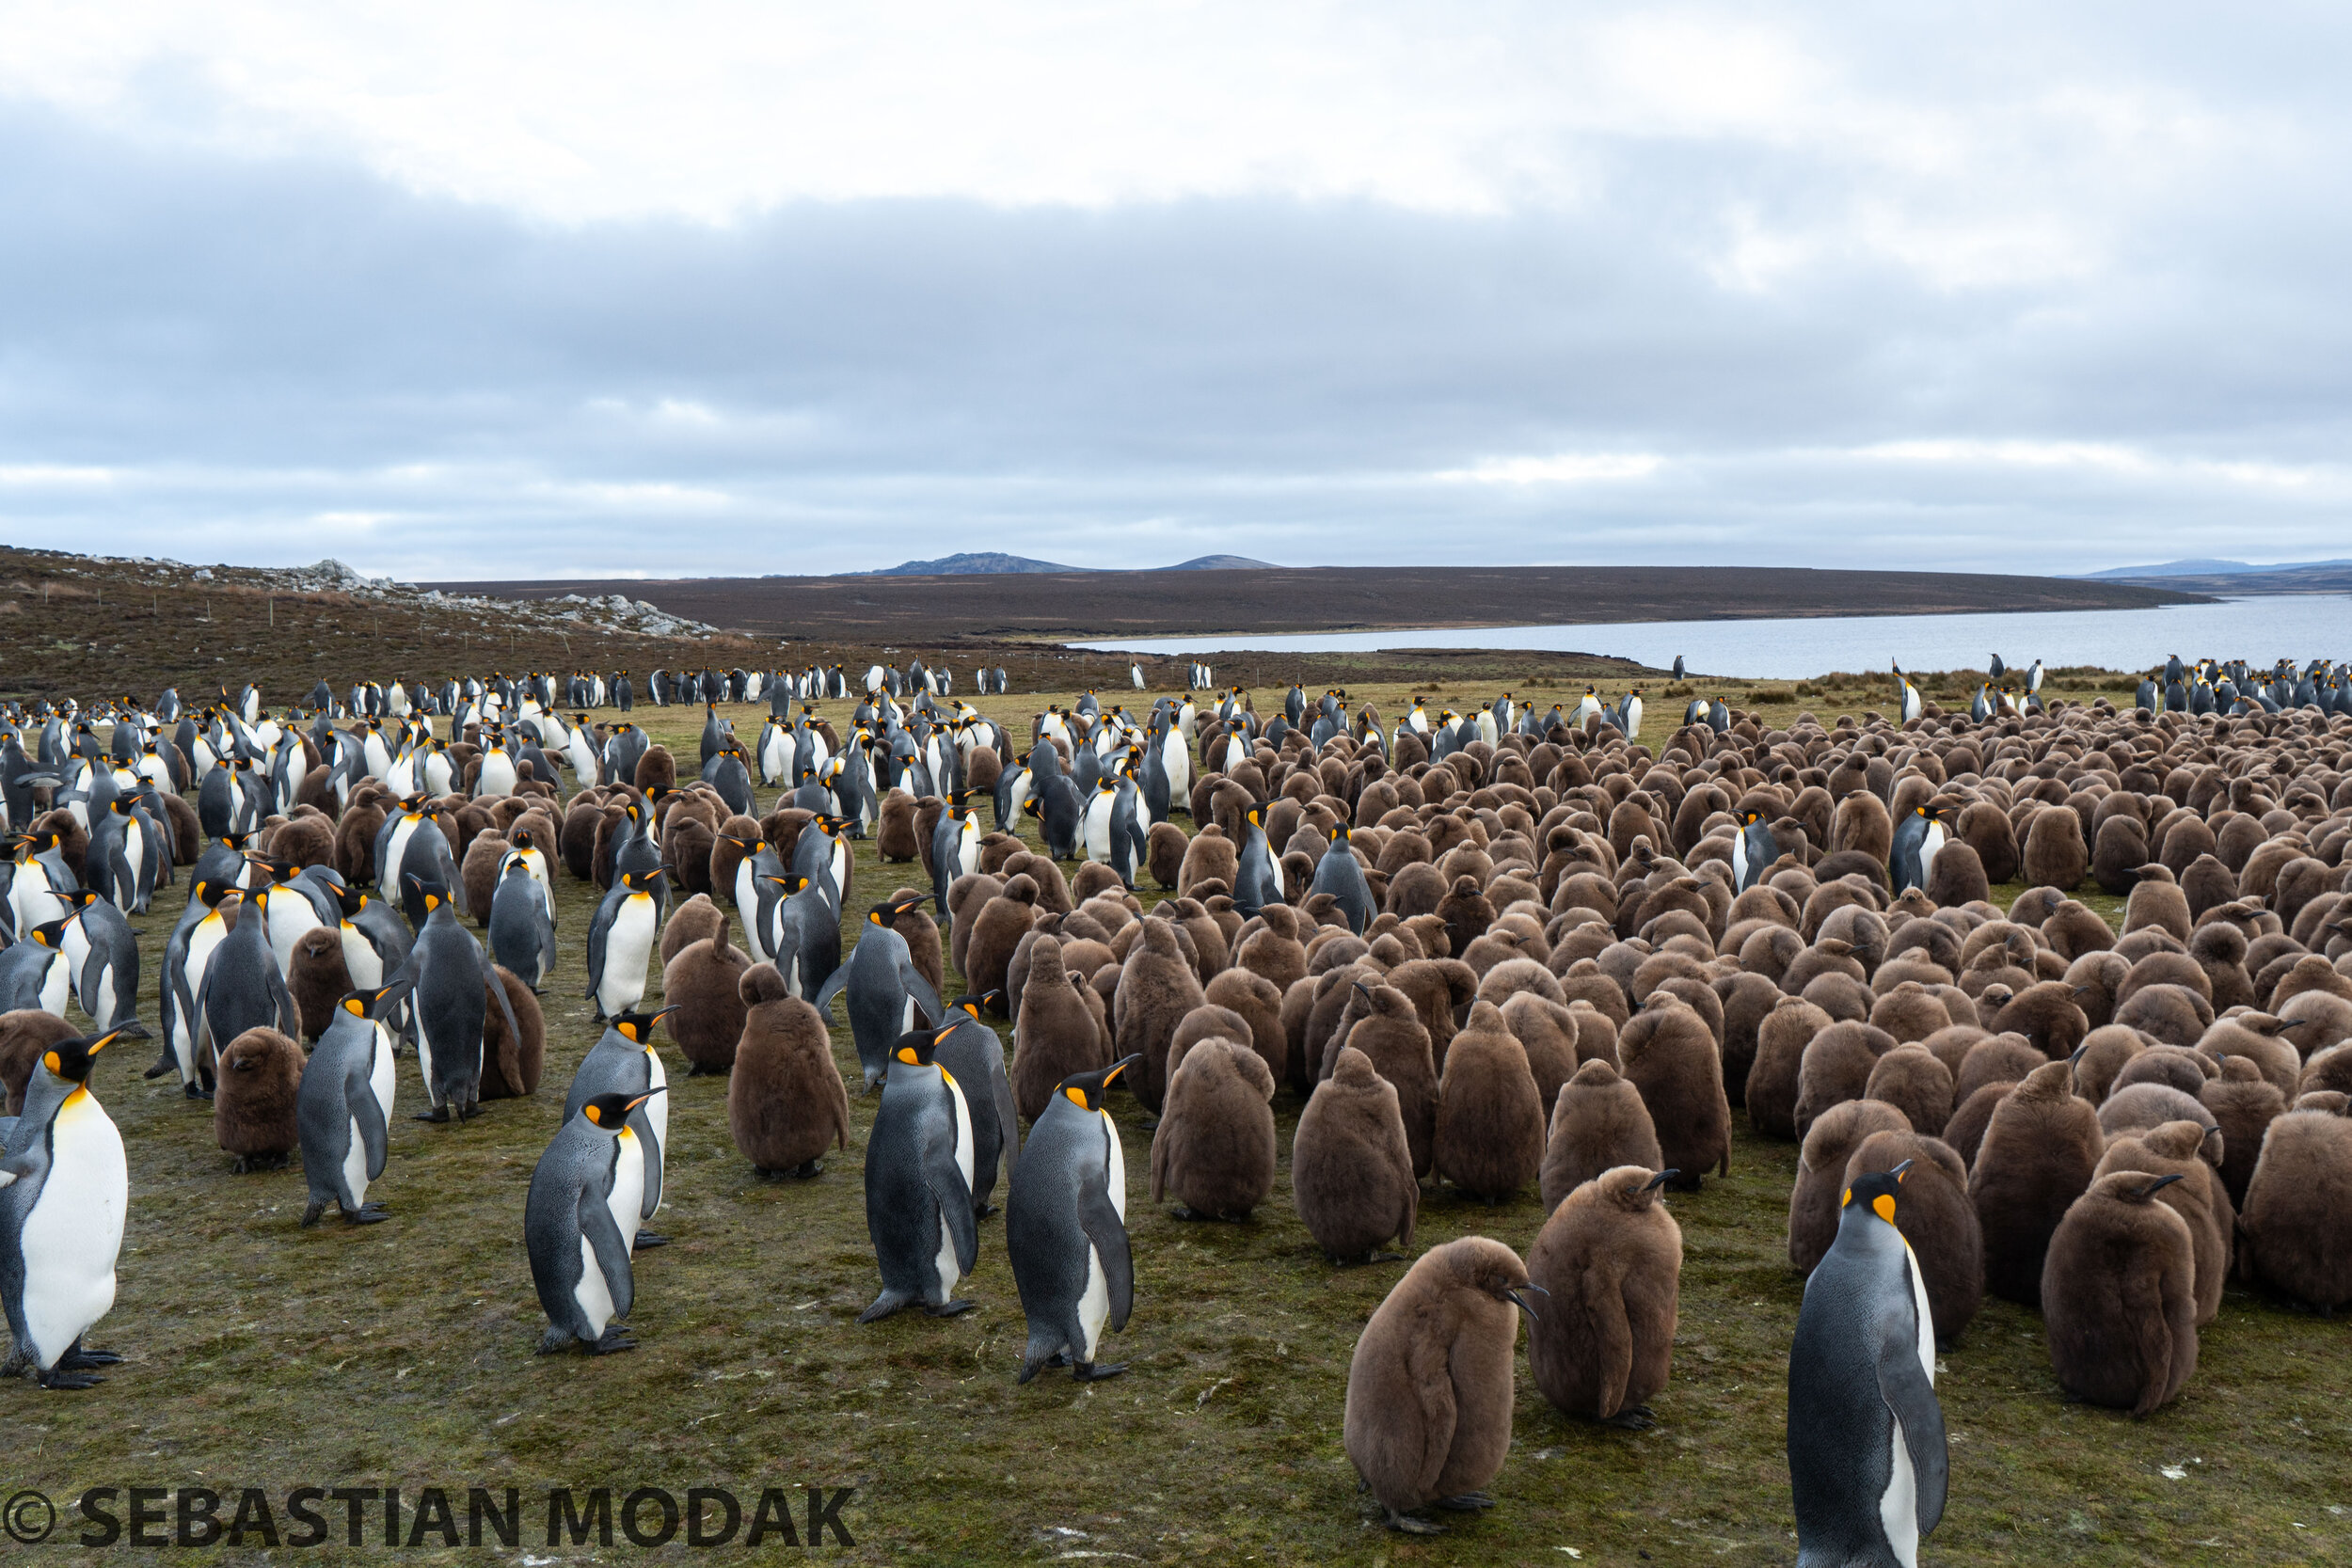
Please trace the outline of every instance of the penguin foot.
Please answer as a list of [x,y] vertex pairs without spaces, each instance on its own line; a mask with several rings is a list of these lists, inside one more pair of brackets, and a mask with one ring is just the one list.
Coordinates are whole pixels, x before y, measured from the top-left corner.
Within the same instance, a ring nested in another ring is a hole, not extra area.
[[1470,1492],[1436,1499],[1435,1506],[1452,1512],[1475,1512],[1495,1507],[1495,1501],[1490,1495],[1483,1492]]
[[426,1111],[413,1113],[411,1119],[428,1123],[447,1123],[451,1118],[449,1107],[441,1106]]
[[556,1354],[568,1348],[574,1341],[575,1338],[569,1331],[551,1325],[543,1335],[533,1354]]
[[77,1345],[61,1355],[56,1365],[57,1370],[85,1370],[94,1368],[121,1364],[122,1358],[119,1353]]
[[163,1076],[173,1069],[177,1066],[172,1053],[167,1045],[165,1052],[152,1066],[146,1069],[142,1075],[143,1079],[151,1081]]
[[347,1224],[355,1226],[363,1226],[385,1222],[391,1217],[383,1202],[365,1202],[357,1212],[345,1212],[344,1219]]
[[588,1344],[588,1354],[598,1355],[632,1351],[639,1347],[630,1331],[615,1323],[608,1327],[599,1338]]
[[857,1321],[862,1324],[880,1321],[897,1312],[907,1304],[910,1298],[886,1291],[861,1313]]
[[985,1219],[999,1212],[999,1206],[986,1202],[976,1202],[974,1208],[975,1219]]
[[58,1369],[41,1372],[38,1376],[39,1384],[42,1388],[55,1391],[71,1391],[87,1389],[103,1383],[104,1379],[92,1373],[69,1371]]
[[822,1173],[824,1166],[820,1160],[809,1160],[788,1173],[793,1178],[799,1180],[809,1180]]
[[936,1306],[926,1304],[925,1310],[928,1315],[939,1318],[954,1317],[973,1308],[975,1304],[966,1299],[957,1298]]
[[1627,1431],[1648,1431],[1657,1424],[1655,1413],[1646,1406],[1636,1405],[1625,1408],[1613,1416],[1602,1418],[1602,1424]]
[[1332,1262],[1341,1266],[1365,1266],[1388,1262],[1405,1261],[1401,1254],[1383,1251],[1375,1251],[1358,1259],[1342,1259],[1326,1254]]
[[323,1215],[325,1205],[324,1200],[314,1200],[307,1206],[304,1216],[300,1222],[301,1227],[307,1228],[316,1225]]
[[1127,1369],[1127,1364],[1082,1363],[1073,1364],[1073,1380],[1084,1382],[1104,1381],[1122,1374]]
[[640,1228],[633,1241],[631,1252],[645,1250],[669,1244],[670,1237]]
[[1148,1116],[1141,1125],[1143,1130],[1148,1131],[1154,1130],[1159,1126],[1161,1118],[1157,1115]]
[[1405,1533],[1422,1535],[1433,1535],[1446,1532],[1446,1526],[1391,1510],[1387,1513],[1385,1522],[1390,1528]]
[[1213,1220],[1216,1216],[1205,1214],[1184,1204],[1179,1204],[1170,1211],[1171,1217],[1180,1221],[1192,1222]]

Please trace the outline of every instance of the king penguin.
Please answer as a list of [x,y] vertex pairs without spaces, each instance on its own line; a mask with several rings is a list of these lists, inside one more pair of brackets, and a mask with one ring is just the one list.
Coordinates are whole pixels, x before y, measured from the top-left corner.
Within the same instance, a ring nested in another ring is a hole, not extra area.
[[1067,1077],[1034,1124],[1010,1186],[1006,1219],[1008,1251],[1029,1329],[1019,1383],[1026,1384],[1045,1366],[1069,1365],[1079,1382],[1117,1376],[1125,1367],[1096,1362],[1103,1329],[1122,1330],[1133,1307],[1133,1266],[1125,1226],[1126,1180],[1120,1135],[1102,1101],[1110,1083],[1143,1059],[1132,1054],[1097,1071]]
[[920,907],[921,895],[908,893],[889,903],[873,906],[848,961],[835,969],[818,989],[811,1002],[819,1014],[829,1014],[834,999],[847,990],[849,1018],[867,1092],[888,1073],[893,1048],[901,1035],[940,1022],[946,1010],[935,990],[915,966],[908,944],[894,922]]
[[1934,858],[1946,842],[1947,831],[1942,818],[1932,814],[1927,803],[1916,805],[1896,828],[1889,855],[1894,892],[1899,896],[1912,887],[1927,888]]
[[659,912],[652,886],[660,879],[660,871],[630,871],[621,876],[599,905],[589,929],[587,962],[589,984],[583,995],[595,1003],[595,1016],[599,1020],[618,1016],[644,999],[649,960],[659,938]]
[[971,1112],[974,1141],[973,1207],[976,1217],[985,1217],[996,1211],[991,1201],[1001,1159],[1009,1180],[1016,1173],[1020,1151],[1019,1124],[1000,1037],[983,1020],[984,1009],[1004,1004],[1003,991],[958,997],[946,1012],[945,1023],[932,1034],[934,1061],[965,1091],[967,1109]]
[[635,1339],[619,1323],[632,1308],[634,1291],[628,1240],[612,1213],[612,1196],[627,1187],[632,1171],[643,1180],[643,1154],[629,1124],[649,1096],[632,1098],[615,1093],[595,1096],[566,1119],[535,1166],[526,1201],[525,1240],[536,1293],[550,1323],[538,1348],[541,1354],[560,1351],[577,1342],[596,1355],[635,1349]]
[[967,792],[959,790],[950,793],[947,810],[943,812],[933,831],[931,846],[934,911],[938,919],[947,920],[946,894],[956,879],[978,870],[981,832],[977,812],[969,809]]
[[975,1149],[970,1113],[962,1091],[951,1075],[935,1064],[933,1040],[942,1031],[913,1031],[899,1037],[867,1143],[865,1164],[866,1215],[884,1288],[859,1318],[861,1323],[876,1322],[919,1301],[932,1316],[952,1316],[973,1305],[954,1296],[955,1286],[977,1263],[977,1235],[971,1196]]
[[436,1122],[469,1118],[478,1108],[487,997],[496,998],[511,1040],[523,1038],[502,982],[498,979],[491,958],[473,937],[459,925],[444,886],[410,876],[407,891],[421,904],[426,913],[403,973],[412,981],[420,1070],[428,1095],[429,1110],[414,1114],[414,1119]]
[[391,1036],[387,1021],[409,988],[404,977],[386,987],[351,992],[342,997],[305,1068],[297,1093],[296,1124],[310,1196],[302,1226],[316,1225],[329,1200],[335,1201],[346,1225],[368,1225],[389,1218],[383,1203],[366,1201],[367,1186],[384,1175],[395,1088]]
[[83,1337],[112,1307],[128,1197],[127,1163],[119,1132],[87,1087],[95,1056],[116,1039],[148,1037],[145,1028],[132,1021],[99,1036],[71,1037],[55,1042],[34,1064],[22,1106],[0,1152],[0,1304],[4,1304],[13,1341],[0,1376],[33,1370],[45,1389],[84,1389],[103,1380],[91,1369],[119,1362],[120,1356],[83,1346]]
[[[661,1093],[666,1087],[666,1071],[653,1038],[655,1026],[675,1008],[665,1007],[654,1013],[623,1012],[612,1019],[605,1033],[584,1056],[566,1093],[565,1118],[579,1115],[582,1107],[597,1095],[610,1093],[632,1100]],[[639,1207],[632,1213],[623,1213],[616,1204],[615,1218],[635,1247],[648,1248],[665,1244],[668,1238],[640,1228],[660,1207],[668,1130],[667,1097],[653,1099],[631,1114],[630,1124],[640,1143]]]
[[1751,810],[1740,814],[1740,827],[1733,841],[1731,861],[1736,892],[1744,892],[1756,884],[1766,870],[1779,859],[1782,851],[1775,835],[1759,812]]
[[1353,832],[1345,823],[1337,823],[1328,830],[1329,844],[1318,863],[1308,895],[1331,893],[1352,933],[1361,937],[1375,915],[1375,904],[1362,868],[1350,846]]
[[1802,1568],[1914,1568],[1920,1538],[1932,1531],[1944,1512],[1948,1473],[1945,1425],[1933,1386],[1935,1347],[1930,1304],[1916,1257],[1894,1222],[1908,1160],[1892,1170],[1859,1176],[1845,1192],[1837,1237],[1806,1283],[1789,1361],[1787,1436]]

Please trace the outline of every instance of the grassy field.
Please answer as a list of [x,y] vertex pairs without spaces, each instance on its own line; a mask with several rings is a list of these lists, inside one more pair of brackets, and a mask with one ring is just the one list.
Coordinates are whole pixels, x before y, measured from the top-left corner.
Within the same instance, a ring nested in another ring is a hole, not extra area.
[[[969,1315],[854,1323],[879,1286],[864,1221],[859,1159],[877,1100],[853,1098],[853,1147],[811,1182],[763,1182],[730,1143],[722,1079],[688,1078],[674,1048],[667,1246],[637,1259],[636,1354],[597,1359],[533,1355],[541,1325],[519,1229],[526,1184],[595,1028],[579,995],[593,888],[559,879],[563,962],[548,989],[548,1075],[534,1100],[496,1102],[462,1128],[406,1120],[423,1101],[413,1060],[403,1060],[383,1227],[296,1228],[305,1196],[300,1172],[232,1176],[204,1110],[137,1076],[149,1047],[103,1056],[94,1084],[130,1148],[133,1202],[116,1308],[91,1339],[126,1355],[104,1387],[77,1395],[8,1387],[8,1483],[56,1498],[61,1544],[82,1528],[69,1500],[89,1486],[259,1488],[399,1486],[412,1516],[420,1489],[473,1486],[523,1490],[522,1562],[633,1560],[631,1544],[548,1546],[540,1487],[652,1487],[728,1486],[750,1507],[763,1487],[856,1487],[840,1516],[856,1544],[826,1555],[867,1562],[1110,1561],[1789,1563],[1795,1551],[1783,1449],[1784,1364],[1803,1287],[1785,1260],[1784,1225],[1796,1149],[1739,1132],[1729,1178],[1672,1202],[1687,1247],[1674,1375],[1650,1433],[1607,1431],[1554,1413],[1522,1371],[1514,1448],[1491,1513],[1428,1542],[1397,1537],[1371,1523],[1339,1439],[1347,1362],[1358,1333],[1402,1267],[1333,1268],[1311,1244],[1289,1202],[1286,1155],[1298,1107],[1286,1090],[1276,1101],[1284,1165],[1272,1199],[1248,1225],[1182,1224],[1145,1200],[1149,1135],[1131,1099],[1112,1103],[1126,1140],[1137,1290],[1134,1321],[1103,1353],[1133,1370],[1085,1389],[1054,1373],[1014,1387],[1024,1327],[996,1218],[985,1223]],[[2143,1423],[2061,1402],[2034,1314],[1989,1301],[1938,1381],[1953,1439],[1950,1510],[1923,1556],[1933,1564],[2352,1561],[2348,1331],[2233,1289],[2184,1398]],[[1438,1188],[1425,1197],[1417,1246],[1480,1232],[1526,1249],[1544,1217],[1534,1192],[1496,1210]],[[1786,682],[1719,689],[1774,722],[1886,705],[1883,681],[1796,695]],[[701,715],[641,707],[633,717],[691,758]],[[183,879],[143,924],[151,1024],[156,957],[186,891]],[[922,871],[860,863],[850,917]],[[480,1562],[488,1554],[426,1535],[406,1560]],[[1656,745],[1681,707],[1651,689],[1647,739]],[[1012,697],[983,705],[1010,722],[1047,700]],[[1402,689],[1353,689],[1395,717]],[[1492,691],[1451,682],[1440,696],[1461,706]],[[842,1028],[834,1053],[855,1085],[855,1055]],[[368,1506],[368,1540],[382,1541],[381,1506]]]

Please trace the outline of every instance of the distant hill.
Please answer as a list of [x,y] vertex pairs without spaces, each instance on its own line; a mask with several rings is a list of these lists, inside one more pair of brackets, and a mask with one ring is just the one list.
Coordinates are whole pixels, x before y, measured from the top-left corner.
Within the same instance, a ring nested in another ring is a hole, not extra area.
[[912,561],[872,572],[842,575],[885,577],[1034,574],[1076,572],[1088,569],[997,552],[966,552],[929,561]]
[[2074,579],[2186,590],[2212,594],[2242,595],[2312,593],[2341,593],[2352,591],[2352,559],[2291,562],[2255,563],[2225,560],[2192,559],[2106,570]]
[[1280,569],[1262,561],[1227,554],[1200,556],[1165,569],[1178,571],[1239,569],[1277,570]]

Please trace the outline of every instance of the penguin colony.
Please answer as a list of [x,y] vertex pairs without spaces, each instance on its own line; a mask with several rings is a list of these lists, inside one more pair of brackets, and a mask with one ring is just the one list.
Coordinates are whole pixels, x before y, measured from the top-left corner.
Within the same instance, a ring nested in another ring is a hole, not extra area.
[[[1427,1530],[1423,1508],[1481,1509],[1508,1448],[1517,1318],[1543,1396],[1568,1414],[1638,1430],[1669,1380],[1682,1238],[1664,1199],[1728,1168],[1731,1110],[1804,1147],[1788,1240],[1808,1283],[1790,1368],[1790,1452],[1804,1561],[1911,1560],[1945,1498],[1934,1354],[1956,1350],[1983,1291],[2040,1306],[2058,1381],[2074,1397],[2145,1416],[2181,1394],[2231,1275],[2322,1311],[2352,1304],[2352,711],[2342,670],[2175,665],[2134,710],[2041,702],[2039,670],[1962,715],[1934,713],[1899,672],[1895,714],[1773,729],[1703,698],[1650,750],[1638,701],[1409,712],[1393,724],[1342,694],[1160,699],[1136,715],[1089,695],[1014,728],[944,696],[938,673],[868,670],[858,702],[842,674],[647,681],[652,702],[707,702],[699,768],[622,719],[565,721],[548,677],[355,691],[274,721],[250,689],[215,707],[6,713],[0,794],[12,841],[0,919],[0,1053],[12,1117],[0,1122],[0,1265],[17,1366],[51,1387],[86,1387],[113,1358],[82,1340],[109,1307],[128,1180],[89,1076],[106,1047],[138,1037],[139,938],[128,922],[184,875],[186,904],[164,943],[157,1077],[211,1108],[238,1170],[302,1165],[310,1222],[382,1223],[398,1053],[415,1053],[430,1120],[453,1124],[537,1085],[559,875],[607,889],[582,942],[604,1037],[586,1054],[519,1209],[548,1349],[628,1350],[634,1254],[657,1244],[668,1111],[662,1025],[695,1072],[724,1073],[734,1141],[763,1175],[813,1179],[850,1129],[824,1024],[841,1000],[878,1112],[863,1160],[881,1319],[909,1305],[952,1316],[996,1208],[1029,1333],[1018,1375],[1114,1376],[1099,1352],[1150,1291],[1127,1247],[1125,1153],[1104,1097],[1133,1092],[1154,1116],[1150,1189],[1184,1219],[1242,1220],[1274,1192],[1276,1094],[1298,1098],[1292,1200],[1333,1260],[1396,1259],[1431,1180],[1498,1205],[1540,1188],[1546,1214],[1524,1251],[1474,1236],[1422,1255],[1366,1327],[1348,1377],[1345,1448],[1389,1524]],[[923,868],[840,943],[861,845]],[[769,723],[747,744],[715,705],[766,692]],[[2073,896],[2088,880],[2128,900],[2120,935]],[[562,696],[629,705],[628,684],[574,677]],[[968,995],[946,996],[940,924]],[[640,1012],[658,949],[666,1006]],[[855,702],[840,729],[817,715],[818,699]]]

